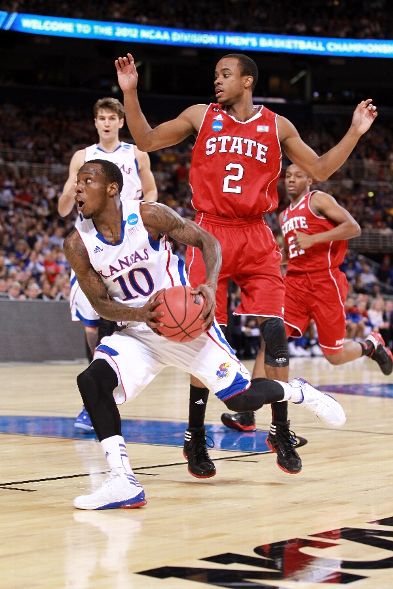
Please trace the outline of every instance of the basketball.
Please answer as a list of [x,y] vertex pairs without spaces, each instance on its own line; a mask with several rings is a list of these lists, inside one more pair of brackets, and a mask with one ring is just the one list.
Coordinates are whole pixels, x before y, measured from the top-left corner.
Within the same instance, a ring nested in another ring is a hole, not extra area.
[[163,325],[156,329],[160,334],[171,340],[184,343],[192,340],[200,336],[204,331],[202,326],[204,321],[202,316],[204,300],[203,295],[191,295],[191,287],[181,285],[165,289],[161,296],[164,300],[155,310],[165,313],[159,320]]

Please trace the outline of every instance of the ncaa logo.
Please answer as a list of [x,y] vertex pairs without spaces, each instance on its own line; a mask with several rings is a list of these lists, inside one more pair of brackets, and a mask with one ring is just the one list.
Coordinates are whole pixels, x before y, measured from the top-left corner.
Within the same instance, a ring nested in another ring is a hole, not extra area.
[[216,120],[214,120],[212,124],[212,127],[213,131],[218,132],[222,130],[223,126],[223,125],[222,121]]
[[127,218],[127,223],[130,225],[136,225],[138,222],[138,215],[134,213],[131,213]]

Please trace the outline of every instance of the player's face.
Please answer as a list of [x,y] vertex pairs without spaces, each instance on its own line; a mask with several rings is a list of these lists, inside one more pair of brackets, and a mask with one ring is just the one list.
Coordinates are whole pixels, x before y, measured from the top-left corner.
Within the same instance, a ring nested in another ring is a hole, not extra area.
[[285,178],[285,186],[287,194],[291,200],[295,199],[309,192],[312,179],[308,175],[308,174],[296,165],[292,164],[286,169]]
[[223,58],[217,63],[215,71],[215,77],[214,84],[216,99],[219,104],[232,104],[238,100],[243,96],[245,89],[244,81],[250,77],[241,75],[240,64],[236,58]]
[[105,177],[99,164],[90,164],[86,163],[81,167],[77,175],[77,179],[75,199],[78,212],[82,214],[87,219],[97,215],[103,211],[107,202],[107,182]]
[[117,113],[113,111],[106,109],[98,109],[97,113],[97,117],[95,119],[95,126],[97,130],[100,140],[112,140],[118,138],[119,130],[123,127],[124,123],[124,119],[119,117]]

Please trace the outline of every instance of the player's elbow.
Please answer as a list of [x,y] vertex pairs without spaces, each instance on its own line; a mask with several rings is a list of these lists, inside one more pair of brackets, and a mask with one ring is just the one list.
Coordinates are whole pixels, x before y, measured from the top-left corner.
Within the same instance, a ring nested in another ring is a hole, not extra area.
[[362,231],[360,225],[356,222],[355,222],[353,227],[354,235],[352,236],[356,237],[360,236]]
[[147,152],[149,151],[149,142],[144,138],[142,139],[138,139],[136,142],[136,146],[140,151]]
[[350,235],[349,234],[349,238],[353,238],[357,237],[361,235],[361,228],[359,224],[354,220],[350,223],[349,231]]
[[58,215],[64,218],[64,217],[68,216],[71,212],[73,208],[74,203],[73,199],[71,203],[67,202],[63,197],[60,197],[58,201],[57,207]]
[[59,205],[58,205],[57,209],[59,216],[63,218],[67,216],[68,214],[68,213],[64,208]]
[[328,173],[322,169],[315,169],[312,174],[314,181],[321,182],[328,180],[331,174]]
[[147,152],[154,151],[152,150],[158,149],[158,147],[154,145],[154,139],[151,133],[148,132],[137,138],[134,137],[138,150],[139,150],[146,153]]

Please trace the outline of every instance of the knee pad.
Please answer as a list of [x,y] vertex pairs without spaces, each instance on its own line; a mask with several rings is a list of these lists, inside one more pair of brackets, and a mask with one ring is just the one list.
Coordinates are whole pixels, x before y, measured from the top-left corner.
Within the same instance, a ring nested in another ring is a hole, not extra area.
[[260,329],[263,338],[265,342],[265,363],[271,366],[280,368],[288,366],[289,362],[288,343],[283,320],[279,318],[273,317],[266,320],[261,324]]

